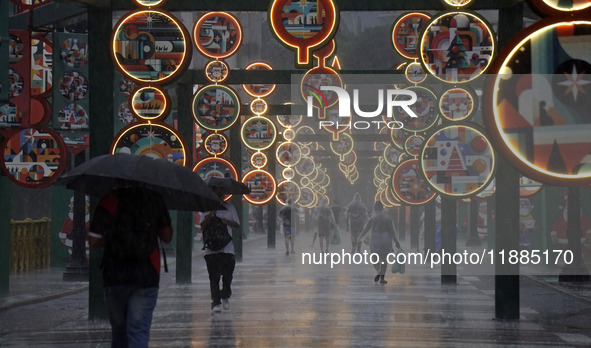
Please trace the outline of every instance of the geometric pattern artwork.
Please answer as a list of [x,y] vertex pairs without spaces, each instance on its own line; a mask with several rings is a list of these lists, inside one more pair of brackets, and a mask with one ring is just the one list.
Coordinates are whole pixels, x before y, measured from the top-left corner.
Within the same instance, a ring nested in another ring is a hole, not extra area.
[[77,71],[68,71],[59,79],[58,86],[61,95],[70,100],[78,100],[83,99],[86,95],[88,91],[88,81],[86,77],[81,73]]
[[444,0],[445,3],[451,6],[458,7],[460,7],[468,5],[472,0]]
[[87,130],[89,125],[89,119],[88,115],[84,109],[80,104],[73,103],[65,105],[59,110],[58,119],[59,124],[59,128],[65,130]]
[[[437,97],[430,89],[416,86],[407,88],[407,89],[416,93],[417,99],[409,108],[419,117],[411,117],[405,110],[400,107],[395,108],[393,115],[395,120],[400,121],[403,125],[403,129],[412,132],[423,131],[429,128],[435,124],[438,118]],[[407,100],[406,96],[402,96],[401,100]]]
[[[591,182],[591,123],[589,117],[591,106],[591,52],[588,45],[591,22],[569,22],[546,25],[542,24],[531,28],[528,35],[521,40],[521,45],[515,48],[505,57],[500,58],[502,73],[495,78],[490,105],[493,117],[487,120],[494,136],[507,158],[525,174],[535,180],[557,185],[578,183],[582,184]],[[539,58],[543,51],[543,59]]]
[[339,20],[339,14],[336,8],[333,0],[274,0],[268,12],[269,17],[268,22],[270,24],[272,33],[277,37],[280,42],[289,48],[295,50],[296,61],[295,62],[296,66],[307,66],[312,63],[310,52],[312,48],[321,47],[323,43],[329,42],[332,37],[336,32]]
[[219,59],[228,57],[234,54],[240,47],[242,40],[242,31],[239,21],[233,15],[223,12],[212,12],[204,15],[197,21],[193,29],[193,41],[199,51],[204,55],[210,58]]
[[440,80],[451,83],[471,81],[481,75],[491,64],[494,50],[494,36],[490,26],[475,14],[467,12],[449,12],[441,15],[430,22],[423,33],[420,58],[427,71]]
[[146,155],[160,159],[164,159],[177,164],[184,165],[186,160],[185,147],[179,135],[172,129],[168,126],[163,124],[145,124],[133,125],[122,130],[115,138],[112,144],[110,152],[114,154],[120,152],[137,155]]
[[279,164],[283,166],[293,166],[297,165],[301,158],[301,150],[299,146],[295,143],[289,142],[283,142],[277,146],[276,153],[276,157]]
[[425,176],[433,188],[443,195],[458,197],[466,197],[477,193],[485,188],[492,178],[495,162],[493,149],[487,138],[477,129],[467,126],[449,126],[439,130],[427,140],[421,156],[421,167]]
[[397,52],[404,57],[410,59],[418,59],[420,40],[419,34],[431,17],[423,13],[408,13],[405,14],[394,22],[394,26],[392,30],[392,42]]
[[276,190],[276,184],[275,180],[271,174],[263,170],[255,169],[245,174],[242,180],[242,182],[248,186],[251,192],[242,196],[249,202],[256,205],[264,204],[271,200],[275,196]]
[[9,64],[15,64],[19,62],[25,53],[25,46],[22,41],[18,36],[11,33],[10,35],[9,44]]
[[67,154],[65,145],[60,135],[59,135],[49,128],[38,127],[34,128],[28,128],[19,130],[6,138],[3,143],[2,169],[5,175],[12,181],[21,186],[32,188],[38,188],[47,186],[57,179],[57,177],[67,168]]
[[131,110],[134,115],[144,120],[160,120],[166,118],[170,105],[169,98],[165,90],[157,87],[142,87],[135,91],[131,99]]
[[202,160],[193,168],[193,172],[199,174],[201,178],[205,180],[210,177],[228,177],[234,180],[238,180],[238,176],[235,167],[231,162],[224,158],[220,157],[209,157]]
[[419,166],[419,161],[415,159],[411,159],[398,165],[392,176],[391,185],[397,197],[404,202],[411,205],[418,205],[426,203],[436,196],[435,192],[426,181],[421,172]]
[[8,69],[9,91],[9,97],[12,98],[19,96],[22,92],[24,87],[24,81],[22,76],[16,69],[10,68]]
[[221,85],[208,85],[201,88],[196,94],[193,100],[193,116],[200,126],[206,129],[214,131],[224,130],[232,126],[237,120],[240,113],[240,102],[237,95],[231,88]]
[[453,121],[457,121],[464,120],[470,116],[475,110],[475,99],[469,91],[463,88],[454,88],[445,91],[439,99],[439,108],[443,116],[447,119]]
[[214,133],[207,136],[204,141],[205,150],[210,154],[216,156],[221,155],[226,152],[229,146],[229,142],[225,135],[221,133]]
[[219,60],[209,62],[204,69],[204,73],[208,80],[214,83],[220,83],[224,81],[229,75],[230,69],[228,65],[224,62]]
[[117,110],[118,118],[124,125],[128,125],[135,121],[136,121],[135,117],[131,110],[129,103],[129,101],[124,101],[118,108]]
[[148,10],[135,11],[120,19],[115,26],[112,45],[112,51],[115,63],[119,70],[129,78],[137,82],[152,83],[163,83],[169,80],[185,67],[191,52],[184,26],[170,14],[162,11]]
[[[254,97],[259,97],[261,98],[269,95],[273,92],[277,85],[269,84],[243,84],[242,86],[246,93]],[[269,64],[261,62],[256,62],[247,66],[244,70],[272,70],[272,68]]]
[[60,52],[60,56],[62,60],[68,68],[72,68],[76,69],[80,68],[85,65],[88,61],[88,56],[87,45],[85,40],[80,38],[73,37],[65,40],[61,43]]
[[53,49],[51,41],[42,36],[38,36],[31,39],[32,50],[31,55],[32,55],[31,88],[31,95],[43,97],[47,96],[51,93],[52,83],[52,53]]
[[248,119],[243,123],[241,130],[241,136],[244,145],[250,149],[261,151],[271,147],[276,140],[277,134],[276,128],[272,121],[268,118],[260,116],[256,116]]

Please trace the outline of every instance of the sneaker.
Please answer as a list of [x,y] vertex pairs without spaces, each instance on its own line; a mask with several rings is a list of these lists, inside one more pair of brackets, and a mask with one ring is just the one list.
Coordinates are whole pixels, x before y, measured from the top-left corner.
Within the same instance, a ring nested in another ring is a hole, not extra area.
[[293,250],[292,249],[290,253],[292,254],[295,254],[295,251]]
[[230,308],[229,299],[222,299],[222,306],[224,310],[229,310]]
[[286,251],[285,255],[289,255],[289,251]]
[[387,282],[382,275],[379,282],[381,284],[387,284]]
[[217,305],[213,307],[212,310],[214,312],[221,312],[222,308],[221,305]]

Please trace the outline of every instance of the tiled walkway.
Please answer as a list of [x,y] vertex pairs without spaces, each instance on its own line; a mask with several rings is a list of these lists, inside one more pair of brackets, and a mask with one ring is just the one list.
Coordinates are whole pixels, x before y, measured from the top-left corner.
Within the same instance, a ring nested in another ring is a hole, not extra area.
[[[174,265],[169,273],[164,275],[151,333],[151,347],[325,347],[344,346],[370,347],[374,346],[403,347],[470,347],[505,346],[528,347],[591,347],[591,302],[587,285],[570,290],[556,282],[548,286],[552,279],[521,277],[521,319],[517,322],[494,321],[494,277],[458,276],[458,285],[441,285],[439,271],[408,267],[405,275],[387,274],[388,285],[378,285],[373,282],[374,271],[371,265],[341,266],[302,265],[300,252],[319,251],[309,247],[312,235],[304,234],[299,236],[295,255],[285,256],[282,237],[278,236],[276,250],[267,250],[265,237],[247,241],[244,245],[244,260],[236,266],[230,310],[211,315],[207,273],[202,256],[194,257],[192,285],[177,285],[174,281]],[[110,330],[107,321],[88,322],[87,317],[87,290],[74,290],[73,294],[27,305],[0,310],[0,346],[16,347],[31,346],[56,347],[109,347]],[[348,250],[348,242],[332,247],[333,251]]]

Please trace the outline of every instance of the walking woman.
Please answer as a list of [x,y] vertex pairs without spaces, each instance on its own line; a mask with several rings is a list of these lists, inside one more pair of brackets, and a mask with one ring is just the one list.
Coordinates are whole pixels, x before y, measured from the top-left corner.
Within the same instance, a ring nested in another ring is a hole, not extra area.
[[393,252],[392,241],[394,241],[397,248],[400,247],[399,243],[393,223],[390,217],[386,214],[380,201],[376,201],[374,205],[374,215],[367,221],[358,239],[358,243],[362,240],[365,234],[371,231],[370,248],[371,252],[379,255],[379,262],[374,264],[377,274],[374,278],[374,282],[379,282],[381,284],[386,284],[387,282],[384,278],[388,265],[386,261],[389,253]]

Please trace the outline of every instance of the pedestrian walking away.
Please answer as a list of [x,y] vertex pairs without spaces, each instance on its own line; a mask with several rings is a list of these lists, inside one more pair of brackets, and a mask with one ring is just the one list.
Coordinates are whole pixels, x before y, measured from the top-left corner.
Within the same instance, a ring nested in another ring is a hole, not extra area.
[[321,251],[328,252],[329,242],[330,244],[331,231],[332,227],[337,225],[333,214],[331,209],[329,208],[327,199],[323,198],[320,204],[315,211],[315,220],[317,223],[319,242]]
[[386,284],[385,274],[388,267],[387,258],[388,254],[393,252],[392,242],[393,240],[398,249],[400,246],[392,220],[384,210],[381,201],[376,201],[374,205],[374,213],[364,226],[358,238],[358,242],[361,242],[362,238],[371,230],[370,248],[371,252],[379,255],[379,259],[377,263],[374,264],[377,274],[374,278],[374,282],[379,282],[381,284]]
[[160,194],[129,181],[119,180],[112,192],[101,199],[96,209],[90,226],[89,243],[92,248],[104,246],[102,264],[105,298],[112,331],[112,347],[148,347],[149,337],[153,313],[157,301],[160,275],[160,257],[158,245],[158,239],[164,242],[171,242],[173,233],[170,217],[163,199]]
[[[205,248],[205,259],[210,282],[211,304],[211,308],[213,312],[220,312],[222,308],[226,309],[230,309],[229,300],[232,294],[231,287],[235,265],[234,245],[231,240],[219,250],[213,250],[208,247]],[[226,202],[222,203],[226,209],[213,211],[203,214],[202,219],[200,223],[204,232],[213,216],[217,216],[226,227],[226,232],[232,236],[232,228],[236,228],[240,227],[240,222],[236,211],[233,204]],[[225,194],[224,188],[219,186],[212,186],[213,190],[222,200]],[[222,282],[222,286],[220,289],[220,278]]]
[[287,205],[283,207],[279,210],[278,215],[282,223],[282,229],[284,236],[286,251],[286,255],[293,254],[295,253],[294,249],[295,237],[295,230],[297,227],[297,223],[298,217],[297,208],[294,207],[290,198],[286,200]]
[[354,196],[352,201],[347,205],[346,210],[346,224],[351,236],[352,249],[352,253],[356,253],[360,252],[361,247],[362,243],[359,236],[368,218],[368,214],[365,205],[361,201],[360,193],[356,192]]

